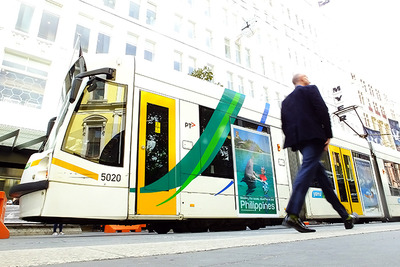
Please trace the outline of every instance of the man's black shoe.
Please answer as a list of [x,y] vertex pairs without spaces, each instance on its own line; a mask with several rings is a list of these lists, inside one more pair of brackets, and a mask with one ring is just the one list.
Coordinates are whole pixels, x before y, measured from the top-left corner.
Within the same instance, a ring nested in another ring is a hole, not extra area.
[[344,222],[345,229],[351,229],[355,226],[354,225],[358,220],[358,215],[355,213],[351,214],[350,214],[346,220]]
[[299,232],[304,233],[314,232],[317,230],[308,228],[298,217],[296,218],[291,217],[288,215],[287,214],[283,221],[282,225],[288,227],[293,228]]

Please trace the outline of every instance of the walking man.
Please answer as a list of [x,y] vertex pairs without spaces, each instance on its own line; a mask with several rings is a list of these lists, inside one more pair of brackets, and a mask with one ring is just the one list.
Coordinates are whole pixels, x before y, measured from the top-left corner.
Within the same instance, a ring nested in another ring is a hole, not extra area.
[[329,111],[316,85],[310,85],[307,75],[301,74],[295,74],[292,81],[295,86],[294,91],[286,97],[282,103],[281,115],[282,125],[282,129],[285,135],[284,148],[290,147],[294,151],[300,150],[303,157],[303,161],[293,184],[293,190],[286,209],[287,214],[283,221],[283,225],[293,228],[302,233],[311,232],[315,232],[315,229],[308,228],[299,218],[299,214],[304,203],[306,194],[314,177],[317,179],[327,200],[338,213],[344,222],[345,229],[349,229],[353,228],[355,220],[357,219],[355,215],[349,215],[343,205],[341,204],[333,190],[324,168],[320,162],[321,157],[323,152],[328,150],[329,143],[332,136],[332,132]]

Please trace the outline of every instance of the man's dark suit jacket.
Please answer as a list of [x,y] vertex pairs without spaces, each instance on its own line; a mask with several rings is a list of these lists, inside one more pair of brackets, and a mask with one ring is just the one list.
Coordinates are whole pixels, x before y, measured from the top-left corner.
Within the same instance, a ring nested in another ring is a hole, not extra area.
[[293,92],[286,97],[282,103],[281,115],[282,125],[282,129],[285,135],[284,148],[291,147],[294,151],[299,149],[304,144],[308,141],[315,140],[320,140],[324,142],[329,138],[332,138],[332,133],[330,117],[327,107],[316,85],[309,85],[307,86],[296,86]]

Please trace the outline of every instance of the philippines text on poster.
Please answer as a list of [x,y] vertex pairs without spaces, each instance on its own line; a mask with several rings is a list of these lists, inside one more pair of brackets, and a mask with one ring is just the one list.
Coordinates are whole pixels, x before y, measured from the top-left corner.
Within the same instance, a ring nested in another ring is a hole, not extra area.
[[269,134],[263,132],[259,132],[233,125],[232,126],[232,143],[234,159],[235,181],[237,196],[238,210],[239,214],[254,215],[264,215],[267,217],[277,217],[276,186],[271,150],[271,143]]

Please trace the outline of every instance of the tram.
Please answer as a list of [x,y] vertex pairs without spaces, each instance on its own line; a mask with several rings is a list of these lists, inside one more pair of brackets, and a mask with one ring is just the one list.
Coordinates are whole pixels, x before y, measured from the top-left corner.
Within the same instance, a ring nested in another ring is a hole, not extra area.
[[[49,123],[48,138],[42,152],[31,155],[21,178],[21,183],[11,189],[10,196],[20,197],[20,217],[25,220],[44,222],[119,224],[146,223],[149,229],[159,233],[193,231],[245,229],[256,229],[268,225],[281,223],[290,194],[292,182],[299,166],[300,155],[282,148],[284,137],[281,128],[279,105],[259,102],[244,95],[196,78],[159,69],[150,63],[127,56],[116,58],[105,54],[78,59],[68,72],[64,81],[64,101],[58,116]],[[355,212],[364,220],[387,220],[400,216],[400,190],[399,173],[400,159],[397,152],[374,146],[374,154],[364,140],[349,141],[335,137],[323,160],[335,191],[349,213]],[[313,184],[307,195],[303,215],[305,219],[326,220],[339,218],[327,201],[317,184]]]

